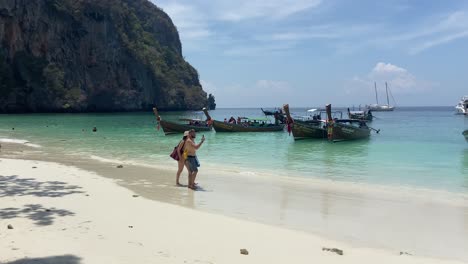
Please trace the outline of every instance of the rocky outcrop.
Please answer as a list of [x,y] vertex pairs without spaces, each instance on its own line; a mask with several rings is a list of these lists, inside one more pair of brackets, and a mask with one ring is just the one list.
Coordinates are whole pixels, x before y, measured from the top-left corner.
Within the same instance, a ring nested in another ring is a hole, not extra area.
[[147,0],[1,0],[0,5],[0,112],[121,111],[149,110],[155,105],[162,110],[175,110],[200,109],[206,105],[207,97],[200,84],[197,71],[183,59],[181,45],[177,31],[168,15]]

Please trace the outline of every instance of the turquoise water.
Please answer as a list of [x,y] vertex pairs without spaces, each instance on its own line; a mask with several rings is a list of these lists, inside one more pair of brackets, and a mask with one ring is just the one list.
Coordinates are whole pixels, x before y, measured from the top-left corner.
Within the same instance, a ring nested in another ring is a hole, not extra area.
[[[373,133],[369,140],[333,143],[317,140],[294,141],[286,132],[260,133],[220,133],[210,132],[204,133],[208,140],[199,152],[202,168],[207,165],[240,173],[266,173],[272,176],[280,175],[388,185],[419,187],[468,193],[468,145],[461,134],[463,130],[468,128],[468,117],[454,115],[453,107],[430,107],[426,108],[399,108],[395,112],[375,113],[377,119],[370,125],[381,130],[380,134]],[[153,165],[176,166],[168,156],[181,137],[180,135],[164,136],[163,132],[155,130],[155,122],[152,113],[116,113],[114,114],[48,114],[0,115],[0,138],[24,139],[43,146],[49,150],[90,155],[108,159],[139,162]],[[261,116],[260,109],[219,109],[210,113],[217,120],[232,116]],[[192,112],[160,113],[166,119],[197,116]],[[304,115],[306,109],[292,109],[294,113]],[[97,134],[90,131],[95,125],[98,130]]]

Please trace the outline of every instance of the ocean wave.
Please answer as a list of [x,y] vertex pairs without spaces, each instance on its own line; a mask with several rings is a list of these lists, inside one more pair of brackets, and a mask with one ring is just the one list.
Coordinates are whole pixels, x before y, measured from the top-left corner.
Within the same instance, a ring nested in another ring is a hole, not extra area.
[[37,148],[41,148],[43,146],[36,144],[34,144],[26,140],[19,139],[1,138],[0,137],[0,142],[14,144],[21,144],[25,145],[29,147]]
[[94,160],[105,163],[122,164],[130,164],[126,161],[119,160],[117,159],[113,159],[105,158],[93,155],[90,155],[92,156],[88,156],[93,160]]

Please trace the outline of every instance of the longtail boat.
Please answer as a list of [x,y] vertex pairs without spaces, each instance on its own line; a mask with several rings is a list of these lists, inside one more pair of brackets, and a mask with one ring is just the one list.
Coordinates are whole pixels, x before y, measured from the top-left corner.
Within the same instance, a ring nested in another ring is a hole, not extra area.
[[468,130],[466,130],[462,133],[465,138],[465,139],[468,143]]
[[262,107],[261,109],[265,116],[274,116],[275,120],[277,120],[281,121],[279,122],[284,124],[286,121],[286,116],[281,108],[277,108],[273,110],[264,110]]
[[367,126],[366,122],[361,120],[349,119],[333,119],[331,109],[331,104],[326,105],[327,119],[327,130],[328,140],[335,142],[338,141],[350,140],[363,139],[370,137],[371,128]]
[[290,105],[286,104],[283,106],[286,117],[286,122],[288,129],[288,131],[292,133],[295,140],[310,138],[317,139],[326,139],[327,137],[326,123],[325,120],[306,120],[292,119],[290,111],[289,106]]
[[275,113],[279,113],[280,111],[280,109],[276,109],[270,110],[268,109],[266,110],[262,108],[261,109],[265,116],[274,116]]
[[163,120],[160,116],[158,112],[157,108],[153,108],[153,111],[156,117],[158,124],[158,131],[161,126],[165,134],[165,135],[181,133],[193,129],[198,132],[203,131],[212,131],[212,126],[209,122],[198,119],[193,119],[185,118],[178,120],[185,123],[178,123],[170,121]]
[[266,118],[256,118],[240,117],[232,122],[219,121],[212,119],[208,112],[207,108],[203,108],[203,112],[206,114],[207,120],[211,122],[213,127],[216,132],[271,132],[282,131],[285,126],[282,124],[272,124],[270,120]]
[[351,111],[348,107],[348,115],[349,119],[354,119],[366,121],[372,121],[374,116],[373,115],[371,110],[369,109],[362,111]]

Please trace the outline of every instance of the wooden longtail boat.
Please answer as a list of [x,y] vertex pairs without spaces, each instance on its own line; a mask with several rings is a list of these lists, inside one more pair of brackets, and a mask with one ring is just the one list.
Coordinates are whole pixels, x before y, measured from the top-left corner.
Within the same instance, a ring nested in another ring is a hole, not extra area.
[[276,109],[272,110],[264,110],[262,107],[261,109],[264,114],[264,115],[269,116],[274,116],[275,112],[276,113],[280,111]]
[[466,141],[468,142],[468,130],[466,130],[462,133],[464,136]]
[[286,117],[282,110],[283,109],[277,108],[279,109],[269,110],[264,110],[262,107],[261,109],[265,116],[274,116],[275,119],[281,121],[279,122],[284,124],[286,121]]
[[166,135],[172,134],[183,133],[186,131],[193,129],[197,132],[204,131],[211,131],[212,127],[209,122],[197,119],[180,119],[180,121],[184,121],[186,123],[178,123],[164,120],[160,117],[156,108],[153,108],[153,111],[156,117],[158,124],[158,130],[160,125]]
[[364,139],[370,137],[371,128],[368,127],[365,121],[352,119],[333,119],[331,111],[331,104],[326,105],[327,119],[327,128],[328,140],[336,142],[337,141],[349,140]]
[[372,121],[373,119],[373,115],[371,110],[370,109],[362,111],[350,111],[349,107],[348,110],[348,115],[349,119],[353,119],[367,121]]
[[310,120],[304,121],[292,118],[288,103],[283,106],[286,117],[286,123],[289,129],[292,133],[295,140],[305,139],[309,138],[318,139],[326,139],[327,137],[326,122],[323,120]]
[[270,124],[268,119],[256,118],[245,118],[247,117],[240,118],[242,122],[240,124],[236,123],[231,123],[213,120],[209,114],[206,108],[202,108],[207,118],[212,124],[216,132],[271,132],[282,131],[285,125],[281,124]]

